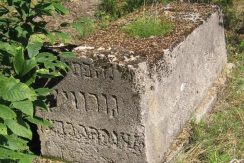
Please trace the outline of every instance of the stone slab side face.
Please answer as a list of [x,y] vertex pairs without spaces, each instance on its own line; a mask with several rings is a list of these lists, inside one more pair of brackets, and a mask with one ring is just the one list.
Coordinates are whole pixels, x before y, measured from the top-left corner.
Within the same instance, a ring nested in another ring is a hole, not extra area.
[[146,162],[153,163],[157,163],[161,161],[170,144],[174,139],[190,117],[212,83],[217,77],[226,61],[226,55],[224,33],[223,27],[219,25],[222,21],[218,13],[214,13],[209,19],[191,33],[183,42],[178,45],[171,51],[165,52],[164,57],[157,62],[154,67],[148,68],[147,62],[142,62],[135,68],[131,68],[110,64],[105,65],[101,62],[85,58],[69,60],[72,71],[55,87],[54,100],[54,105],[48,113],[40,112],[38,114],[51,120],[54,124],[52,129],[39,127],[39,132],[41,143],[41,151],[43,155],[57,157],[74,162],[111,162],[126,163],[130,162],[141,163]]
[[[151,78],[147,77],[149,71],[145,63],[140,63],[140,71],[145,73],[137,73],[138,84],[143,78],[145,91],[140,95],[141,99],[140,103],[143,120],[145,127],[145,133],[146,153],[148,162],[156,163],[163,159],[164,154],[167,150],[174,139],[187,121],[188,121],[208,89],[219,75],[227,60],[225,44],[224,30],[222,26],[220,25],[222,21],[218,13],[214,13],[209,19],[196,29],[181,43],[170,52],[168,52],[162,60],[155,64],[154,71],[150,73]],[[161,65],[165,65],[165,67],[160,68]]]
[[53,129],[44,128],[40,128],[39,132],[41,143],[41,152],[45,155],[59,157],[74,162],[131,162],[145,162],[145,149],[144,128],[141,121],[141,117],[139,107],[139,96],[132,88],[132,78],[133,74],[126,68],[122,74],[115,65],[107,68],[101,68],[95,67],[94,63],[89,59],[75,59],[69,61],[72,71],[60,82],[56,88],[55,97],[57,106],[50,109],[50,112],[41,114],[53,122]]

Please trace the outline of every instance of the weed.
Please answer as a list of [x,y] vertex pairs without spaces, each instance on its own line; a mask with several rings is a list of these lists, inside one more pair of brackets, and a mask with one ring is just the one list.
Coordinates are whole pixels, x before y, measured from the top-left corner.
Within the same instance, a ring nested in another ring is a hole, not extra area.
[[241,35],[242,34],[244,16],[243,11],[237,11],[237,6],[241,5],[243,2],[236,0],[212,0],[221,6],[225,14],[225,26],[227,37],[228,60],[236,65],[235,69],[229,77],[228,85],[226,89],[213,110],[214,110],[208,121],[197,124],[193,122],[192,125],[192,130],[190,142],[185,148],[184,152],[178,156],[176,162],[180,163],[203,162],[211,162],[215,163],[224,162],[229,162],[232,160],[240,160],[244,158],[244,139],[243,135],[244,125],[244,51],[243,53],[244,43],[241,39]]
[[119,18],[124,15],[134,11],[143,5],[155,3],[168,3],[173,0],[103,0],[100,6],[100,8],[97,14],[96,13],[97,17],[101,19],[105,15],[110,17],[112,21],[113,20]]
[[87,17],[83,17],[83,18],[77,21],[72,24],[73,28],[75,28],[79,33],[81,37],[86,37],[90,35],[90,34],[94,32],[95,28],[95,24],[93,20],[91,18]]
[[213,113],[210,117],[208,121],[197,124],[194,121],[192,124],[192,130],[190,142],[185,148],[185,151],[181,154],[179,156],[176,161],[178,163],[205,162],[228,162],[235,159],[239,160],[243,159],[244,143],[243,131],[244,129],[244,63],[244,53],[231,53],[229,56],[229,61],[236,64],[236,68],[229,77],[228,86],[224,92],[221,99],[218,102],[214,109]]
[[142,37],[146,38],[152,36],[160,36],[165,35],[169,33],[173,30],[173,25],[168,21],[163,21],[158,18],[150,17],[144,17],[139,19],[126,26],[123,27],[122,30],[132,36],[138,37]]
[[[2,0],[0,3],[1,8],[0,11],[0,111],[0,162],[14,162],[31,163],[34,157],[33,153],[30,151],[29,144],[33,138],[34,135],[31,126],[38,125],[47,126],[51,126],[51,123],[47,120],[35,115],[35,112],[39,109],[48,110],[47,96],[51,94],[52,89],[48,88],[49,84],[44,81],[49,81],[53,78],[62,77],[69,69],[67,64],[59,60],[60,56],[57,56],[57,53],[50,50],[45,47],[45,44],[47,40],[54,43],[61,40],[61,41],[65,42],[68,36],[62,32],[56,31],[48,31],[46,27],[46,22],[41,19],[47,15],[51,16],[54,12],[61,14],[67,14],[68,10],[63,7],[59,1],[49,2],[39,0],[33,1],[29,0],[25,1],[15,0]],[[70,52],[62,53],[68,56],[75,55]]]
[[244,41],[240,41],[242,42],[240,43],[239,48],[240,52],[244,52]]

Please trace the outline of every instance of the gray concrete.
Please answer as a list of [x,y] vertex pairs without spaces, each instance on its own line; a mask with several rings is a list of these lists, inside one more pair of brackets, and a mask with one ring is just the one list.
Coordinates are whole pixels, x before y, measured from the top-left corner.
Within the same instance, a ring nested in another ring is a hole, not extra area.
[[41,142],[41,151],[43,155],[57,157],[74,162],[83,162],[88,163],[99,162],[111,162],[126,163],[130,162],[139,163],[147,162],[152,163],[157,163],[162,160],[171,143],[187,122],[211,85],[220,73],[224,64],[226,63],[226,54],[224,34],[224,30],[220,23],[222,20],[217,11],[205,22],[197,28],[182,42],[171,51],[166,49],[164,57],[157,61],[154,66],[149,68],[146,61],[142,61],[136,66],[120,65],[84,58],[69,60],[72,70],[55,88],[56,107],[51,108],[49,113],[37,113],[40,115],[51,120],[54,125],[52,129],[39,127],[39,131]]

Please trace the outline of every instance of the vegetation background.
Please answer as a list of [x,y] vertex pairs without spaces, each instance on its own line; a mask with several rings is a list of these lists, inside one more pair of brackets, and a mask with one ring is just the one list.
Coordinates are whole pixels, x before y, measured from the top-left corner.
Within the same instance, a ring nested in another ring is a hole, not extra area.
[[[82,38],[88,36],[98,29],[107,27],[111,21],[115,20],[143,6],[157,2],[167,4],[169,0],[104,0],[96,14],[96,18],[84,17],[78,17],[72,22],[66,20],[62,23],[58,25],[59,29],[54,29],[48,26],[45,17],[57,14],[66,14],[68,12],[59,1],[43,0],[45,1],[33,0],[0,0],[0,94],[0,162],[21,162],[26,163],[31,162],[34,157],[33,153],[30,149],[29,143],[32,138],[32,128],[33,124],[42,125],[50,125],[47,121],[34,116],[37,106],[47,110],[47,97],[51,91],[46,83],[52,78],[57,77],[68,71],[68,66],[59,60],[59,55],[71,56],[71,53],[58,53],[48,49],[46,45],[50,45],[56,43],[72,43],[70,36],[59,30],[65,31],[73,28],[80,35],[74,35],[74,37]],[[176,162],[188,163],[193,162],[227,162],[244,159],[244,137],[243,133],[244,129],[244,0],[188,0],[188,2],[195,3],[213,3],[217,4],[221,7],[224,14],[224,26],[226,30],[226,37],[229,62],[234,63],[235,67],[233,71],[228,77],[228,86],[219,99],[212,114],[207,121],[198,124],[191,122],[189,134],[190,142],[185,146],[183,151],[176,160]],[[148,23],[142,20],[130,28],[137,35],[148,36],[152,35],[151,24],[155,23],[160,27],[164,28],[161,23],[156,20]],[[43,85],[37,84],[36,80],[42,80]],[[166,31],[171,31],[170,27],[166,25]],[[164,33],[156,28],[155,32]]]

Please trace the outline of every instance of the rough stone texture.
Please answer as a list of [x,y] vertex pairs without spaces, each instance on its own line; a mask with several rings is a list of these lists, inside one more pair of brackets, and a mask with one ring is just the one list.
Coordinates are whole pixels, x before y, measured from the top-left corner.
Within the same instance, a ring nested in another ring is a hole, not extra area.
[[[224,67],[222,72],[218,77],[213,83],[211,87],[208,90],[206,94],[202,99],[202,100],[196,109],[194,114],[192,118],[193,119],[198,123],[202,120],[206,120],[206,119],[214,108],[218,99],[222,94],[227,85],[227,78],[229,74],[230,74],[234,67],[234,63],[227,63]],[[191,129],[192,127],[190,123],[192,121],[189,121],[182,130],[175,140],[174,140],[166,154],[162,163],[173,163],[177,160],[175,160],[178,156],[178,155],[184,151],[187,144],[189,144],[191,136]]]
[[222,19],[217,11],[211,15],[209,19],[197,28],[171,51],[166,49],[164,56],[156,62],[154,66],[148,66],[147,61],[142,61],[136,66],[122,65],[107,63],[103,60],[94,60],[87,58],[80,58],[68,60],[72,70],[55,88],[56,90],[54,94],[55,102],[48,113],[39,112],[38,114],[53,121],[53,128],[39,128],[41,144],[41,151],[43,155],[58,157],[74,162],[120,162],[125,163],[130,162],[141,163],[145,162],[154,163],[160,162],[163,158],[171,143],[187,122],[213,82],[217,77],[221,71],[223,66],[226,62],[226,55],[224,34],[224,30],[221,25]]

